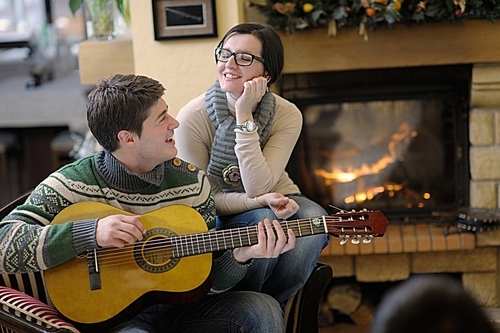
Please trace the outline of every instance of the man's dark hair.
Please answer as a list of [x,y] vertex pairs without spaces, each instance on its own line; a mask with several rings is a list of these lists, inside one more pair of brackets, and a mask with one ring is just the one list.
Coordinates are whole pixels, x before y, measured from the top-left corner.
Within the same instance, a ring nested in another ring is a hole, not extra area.
[[248,22],[239,24],[233,27],[226,33],[217,46],[218,47],[222,47],[228,38],[235,34],[250,34],[256,37],[262,43],[262,53],[261,57],[265,60],[264,66],[270,77],[269,85],[275,82],[281,74],[284,64],[284,51],[282,42],[277,32],[269,26],[254,22]]
[[103,148],[111,152],[119,148],[117,135],[122,130],[128,130],[140,136],[142,133],[142,126],[145,119],[149,116],[150,108],[163,96],[165,89],[162,84],[155,80],[145,76],[130,74],[116,74],[107,79],[100,79],[95,88],[89,93],[87,101],[87,119],[89,128],[96,139]]
[[391,289],[376,310],[373,322],[372,333],[473,333],[495,333],[493,326],[486,314],[471,294],[465,289],[460,281],[449,276],[439,275],[412,276],[406,281]]

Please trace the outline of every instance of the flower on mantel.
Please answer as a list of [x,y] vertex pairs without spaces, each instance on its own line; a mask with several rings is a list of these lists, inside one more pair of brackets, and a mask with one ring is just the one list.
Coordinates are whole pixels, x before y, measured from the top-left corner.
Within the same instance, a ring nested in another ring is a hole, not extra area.
[[310,0],[306,1],[302,0],[250,0],[251,4],[258,6],[260,11],[265,15],[269,24],[289,34],[293,34],[297,30],[321,27],[326,28],[328,36],[335,36],[339,29],[346,27],[358,27],[360,35],[366,40],[368,39],[367,31],[371,31],[380,25],[386,25],[390,28],[394,27],[396,23],[405,23],[444,22],[457,21],[462,22],[466,19],[479,18],[486,18],[493,23],[500,15],[500,0]]

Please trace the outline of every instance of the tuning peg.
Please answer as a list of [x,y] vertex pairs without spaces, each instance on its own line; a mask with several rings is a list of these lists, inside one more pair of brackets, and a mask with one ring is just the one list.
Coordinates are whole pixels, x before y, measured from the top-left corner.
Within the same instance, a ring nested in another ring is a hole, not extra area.
[[356,235],[351,241],[351,243],[356,245],[360,243],[360,239],[359,235]]
[[343,245],[347,243],[349,236],[347,235],[345,235],[341,237],[340,245]]
[[371,242],[373,238],[373,235],[366,235],[364,239],[363,238],[363,243],[366,244],[372,243]]

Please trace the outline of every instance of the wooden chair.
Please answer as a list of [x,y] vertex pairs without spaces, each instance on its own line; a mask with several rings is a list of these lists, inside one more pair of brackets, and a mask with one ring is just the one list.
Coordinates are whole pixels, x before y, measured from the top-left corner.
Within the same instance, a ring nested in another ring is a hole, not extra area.
[[318,332],[318,317],[319,307],[323,293],[330,282],[332,278],[333,272],[331,266],[318,262],[318,263],[301,290],[300,290],[287,301],[285,312],[286,333],[314,333]]
[[[45,333],[49,332],[60,333],[78,333],[74,330],[71,330],[72,325],[59,318],[55,311],[35,298],[29,295],[9,287],[13,286],[10,281],[17,282],[18,286],[26,281],[40,281],[42,280],[40,271],[35,273],[10,275],[2,274],[0,278],[0,332],[5,333]],[[0,221],[4,218],[16,207],[22,204],[32,192],[30,191],[25,193],[1,208],[0,209]]]
[[[55,311],[45,304],[38,304],[38,300],[13,288],[8,281],[41,281],[41,272],[36,273],[12,275],[2,274],[0,285],[9,285],[8,289],[0,286],[0,333],[37,333],[48,332],[65,333],[69,332],[78,333],[78,330],[58,316]],[[318,332],[318,325],[317,321],[319,306],[323,293],[332,278],[332,267],[319,262],[303,288],[290,298],[286,304],[285,317],[286,333],[313,333]],[[31,192],[27,192],[7,205],[0,209],[0,220],[6,216],[16,207],[24,202]],[[45,318],[38,313],[45,312]],[[33,307],[39,311],[32,311]],[[18,300],[22,298],[22,303]]]

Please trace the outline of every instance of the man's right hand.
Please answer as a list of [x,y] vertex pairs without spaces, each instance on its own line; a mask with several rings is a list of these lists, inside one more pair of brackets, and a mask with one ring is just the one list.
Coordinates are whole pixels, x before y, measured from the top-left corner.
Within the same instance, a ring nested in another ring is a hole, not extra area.
[[99,246],[104,247],[108,247],[112,246],[117,247],[123,247],[127,244],[133,243],[137,240],[141,239],[146,231],[144,225],[140,222],[141,216],[137,215],[136,216],[122,215],[111,215],[109,216],[98,220],[96,230],[96,241]]

